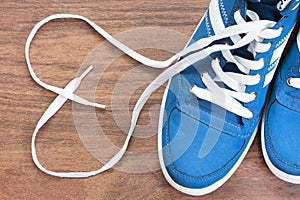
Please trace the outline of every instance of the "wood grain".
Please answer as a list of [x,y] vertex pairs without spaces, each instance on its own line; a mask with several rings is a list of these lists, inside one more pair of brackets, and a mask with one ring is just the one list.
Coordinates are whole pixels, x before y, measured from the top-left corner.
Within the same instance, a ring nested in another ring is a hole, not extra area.
[[[207,7],[210,0],[190,0],[186,1],[174,0],[169,1],[165,0],[150,1],[142,0],[128,0],[124,1],[112,0],[101,1],[93,0],[80,1],[76,0],[28,0],[24,1],[4,0],[0,2],[0,148],[0,199],[194,199],[175,190],[164,179],[161,170],[157,169],[159,165],[156,154],[147,154],[144,160],[131,160],[131,156],[126,156],[116,168],[94,177],[86,179],[61,179],[48,176],[39,171],[32,162],[30,150],[31,136],[37,122],[55,95],[37,85],[30,77],[24,58],[24,45],[29,32],[37,22],[49,15],[59,13],[70,13],[86,16],[113,35],[136,29],[147,27],[163,28],[190,37]],[[40,160],[47,168],[55,170],[90,170],[101,167],[101,163],[88,151],[101,155],[101,159],[107,160],[116,149],[103,149],[99,142],[99,129],[89,124],[88,116],[95,113],[108,141],[120,148],[126,136],[119,126],[127,128],[126,112],[129,105],[116,104],[117,108],[113,108],[111,101],[115,85],[122,76],[140,64],[122,55],[107,67],[94,91],[88,90],[90,85],[86,86],[87,92],[95,92],[95,101],[109,105],[106,111],[90,109],[68,102],[41,131],[37,143]],[[104,39],[83,22],[72,20],[57,20],[44,26],[34,40],[31,50],[32,63],[39,77],[44,81],[62,88],[76,76],[79,69],[88,56]],[[266,166],[262,157],[259,137],[257,137],[250,151],[237,171],[229,181],[220,189],[200,199],[296,199],[300,194],[299,186],[286,183],[273,176]],[[164,87],[154,93],[144,109],[138,125],[145,125],[156,122]],[[146,138],[134,137],[129,148],[129,152],[156,152],[156,126],[148,131],[150,135]],[[141,49],[142,53],[155,59],[164,59],[171,55],[169,52],[150,49]],[[147,83],[136,90],[131,97],[129,107],[131,112],[136,101]],[[78,127],[78,122],[74,117],[74,107],[83,117],[83,125]],[[78,136],[76,129],[83,127],[89,129],[89,134]],[[116,122],[113,117],[114,114],[124,115],[123,121]],[[183,41],[176,43],[176,38],[171,38],[176,47],[184,45]],[[132,173],[137,168],[140,172],[146,170],[149,163],[148,173]],[[136,83],[132,82],[124,86],[124,91]],[[85,149],[87,141],[90,149]],[[135,78],[144,79],[147,75]],[[89,77],[97,78],[95,74]]]

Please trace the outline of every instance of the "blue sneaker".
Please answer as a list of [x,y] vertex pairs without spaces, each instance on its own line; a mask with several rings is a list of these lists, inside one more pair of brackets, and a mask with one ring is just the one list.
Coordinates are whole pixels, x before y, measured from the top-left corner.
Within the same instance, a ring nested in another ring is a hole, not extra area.
[[[160,163],[166,180],[177,190],[190,195],[204,195],[215,190],[225,183],[236,170],[247,153],[256,134],[269,84],[272,80],[280,58],[298,17],[299,9],[299,0],[287,0],[283,1],[273,0],[234,0],[230,1],[212,0],[208,10],[194,33],[188,46],[203,38],[224,34],[224,30],[233,27],[254,27],[265,21],[270,21],[271,26],[258,34],[256,39],[247,44],[239,45],[244,35],[233,34],[224,39],[215,41],[210,47],[232,45],[236,45],[240,47],[216,52],[199,61],[172,77],[169,82],[163,98],[160,117],[158,143]],[[294,142],[291,148],[300,149]],[[280,144],[285,148],[287,140],[280,139],[286,142]],[[295,138],[297,133],[290,134]],[[298,153],[291,162],[297,159]],[[290,86],[286,88],[291,92]],[[280,115],[280,120],[284,119]]]
[[300,123],[300,49],[300,33],[299,31],[297,38],[287,53],[277,73],[264,116],[261,129],[262,132],[261,137],[263,154],[266,162],[271,171],[278,177],[283,180],[291,183],[300,184],[300,139],[299,135]]

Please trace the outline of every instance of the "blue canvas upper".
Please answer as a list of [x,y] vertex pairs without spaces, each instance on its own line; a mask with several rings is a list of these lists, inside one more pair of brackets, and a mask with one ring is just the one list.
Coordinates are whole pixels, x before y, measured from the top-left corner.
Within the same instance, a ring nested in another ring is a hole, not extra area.
[[[226,63],[220,52],[217,52],[189,67],[174,77],[170,81],[164,109],[162,134],[163,159],[169,175],[176,183],[184,187],[191,188],[204,188],[209,186],[226,176],[242,155],[255,131],[261,116],[261,111],[265,101],[268,87],[265,83],[266,75],[275,70],[279,61],[279,57],[272,63],[270,63],[274,51],[286,41],[298,17],[299,7],[295,9],[296,1],[291,2],[287,8],[283,11],[279,12],[276,7],[278,1],[270,0],[255,1],[233,0],[229,1],[221,0],[217,0],[219,5],[219,10],[225,27],[235,25],[233,14],[238,8],[245,18],[247,9],[255,11],[263,19],[278,21],[274,28],[274,30],[284,26],[281,36],[270,41],[268,40],[262,41],[266,43],[272,42],[272,47],[267,53],[257,53],[254,59],[258,60],[264,57],[265,61],[265,66],[260,70],[252,71],[249,73],[254,75],[259,73],[261,76],[261,82],[253,86],[247,86],[246,93],[257,92],[257,99],[249,103],[245,103],[244,106],[253,112],[254,116],[252,119],[243,118],[216,105],[198,98],[193,94],[189,92],[191,85],[196,85],[199,87],[206,88],[200,78],[200,73],[205,70],[209,73],[213,73],[210,65],[212,57],[219,56],[223,71],[237,71],[236,65]],[[208,10],[204,16],[202,21],[192,38],[190,44],[202,38],[216,34],[210,20],[210,10]],[[234,51],[234,54],[242,56],[249,59],[253,56],[247,52],[247,47],[243,47]],[[224,40],[215,43],[224,43]],[[230,39],[225,42],[232,43]]]
[[264,124],[264,138],[266,150],[269,158],[273,165],[280,170],[288,174],[300,176],[300,139],[299,135],[300,125],[300,90],[289,86],[286,81],[291,77],[296,78],[300,78],[300,74],[299,70],[300,64],[300,48],[295,40],[288,52],[281,65],[275,78],[274,84],[272,88],[269,101],[266,108]]

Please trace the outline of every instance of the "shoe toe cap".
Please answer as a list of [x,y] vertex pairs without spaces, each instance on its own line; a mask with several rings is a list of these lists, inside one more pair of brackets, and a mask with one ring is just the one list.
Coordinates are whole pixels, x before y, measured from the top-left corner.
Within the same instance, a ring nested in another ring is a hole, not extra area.
[[236,163],[246,145],[246,140],[229,134],[211,127],[204,123],[180,111],[180,110],[176,108],[171,111],[168,119],[163,129],[162,139],[163,141],[163,153],[164,163],[171,178],[178,184],[184,187],[191,188],[204,188],[212,185],[226,176],[230,170]]
[[273,101],[271,105],[267,110],[266,117],[265,115],[264,135],[266,150],[269,158],[274,166],[280,170],[288,174],[300,176],[300,136],[299,132],[300,128],[300,114],[299,112],[286,107],[282,105],[277,101]]

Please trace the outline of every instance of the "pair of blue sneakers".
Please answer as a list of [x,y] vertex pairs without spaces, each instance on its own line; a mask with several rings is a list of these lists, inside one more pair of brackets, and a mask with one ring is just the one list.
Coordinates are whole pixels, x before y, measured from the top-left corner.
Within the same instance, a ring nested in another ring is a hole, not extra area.
[[[267,164],[273,173],[283,180],[294,183],[300,183],[300,120],[300,52],[300,38],[295,36],[300,31],[298,26],[300,5],[300,0],[286,0],[282,1],[274,0],[212,0],[207,11],[189,42],[188,47],[203,38],[207,38],[226,33],[231,30],[227,38],[214,41],[208,49],[222,46],[239,46],[211,53],[209,52],[207,57],[198,61],[174,76],[169,80],[162,103],[160,119],[158,144],[160,163],[165,177],[169,183],[179,191],[192,195],[204,195],[215,190],[227,181],[241,163],[252,143],[259,126],[262,115],[261,135],[263,154]],[[271,23],[262,30],[240,34],[238,29],[254,28],[267,21]],[[278,65],[288,41],[294,41],[281,64]],[[255,39],[245,45],[237,45],[252,34],[256,34]],[[268,88],[276,71],[274,85],[270,89]],[[270,97],[264,111],[264,105],[269,91]],[[189,61],[188,57],[180,59]]]
[[[139,54],[118,41],[90,20],[82,16],[67,14],[60,14],[47,17],[36,25],[29,35],[25,47],[25,57],[31,76],[38,84],[47,89],[58,94],[56,98],[42,116],[37,125],[32,138],[32,153],[33,161],[40,170],[52,176],[74,178],[84,178],[99,174],[113,167],[124,155],[128,146],[142,108],[153,91],[168,81],[168,85],[163,98],[159,123],[158,138],[159,159],[164,175],[169,183],[178,190],[191,195],[203,195],[214,191],[227,181],[241,163],[252,143],[258,129],[260,121],[263,115],[261,130],[263,154],[268,165],[272,172],[283,180],[294,183],[300,183],[300,142],[298,129],[300,122],[300,74],[299,70],[300,60],[300,36],[295,37],[299,31],[298,23],[299,19],[300,0],[212,0],[209,7],[186,48],[166,61],[154,61]],[[143,93],[134,108],[130,128],[124,144],[120,150],[100,169],[88,172],[57,172],[46,169],[39,162],[35,146],[35,141],[39,130],[63,105],[68,99],[84,105],[94,106],[100,108],[106,108],[103,105],[88,101],[74,94],[82,79],[91,71],[92,67],[88,68],[81,76],[72,80],[64,89],[49,85],[41,81],[35,74],[30,62],[29,51],[31,42],[39,29],[45,24],[52,20],[61,18],[71,18],[85,21],[112,44],[131,57],[142,63],[151,67],[160,68],[169,67],[152,82]],[[281,64],[279,62],[289,41],[294,41]],[[263,110],[268,92],[270,96],[265,110]],[[275,76],[274,86],[269,90],[269,86]]]

